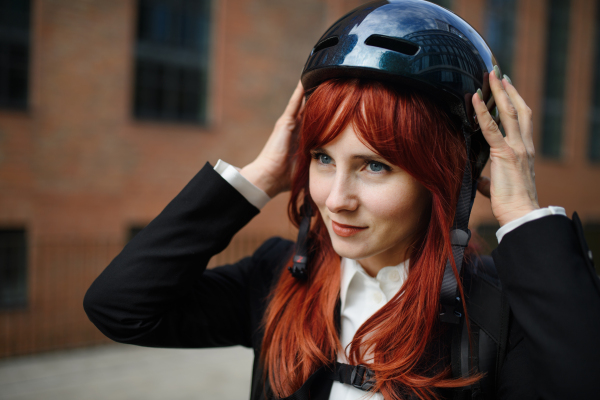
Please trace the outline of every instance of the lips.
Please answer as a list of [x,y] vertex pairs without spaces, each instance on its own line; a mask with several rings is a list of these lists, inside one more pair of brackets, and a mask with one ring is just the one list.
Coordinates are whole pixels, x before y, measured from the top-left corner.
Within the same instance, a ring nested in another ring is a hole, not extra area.
[[366,227],[362,227],[347,225],[340,224],[332,220],[332,228],[335,234],[342,237],[349,237],[354,235],[368,228]]

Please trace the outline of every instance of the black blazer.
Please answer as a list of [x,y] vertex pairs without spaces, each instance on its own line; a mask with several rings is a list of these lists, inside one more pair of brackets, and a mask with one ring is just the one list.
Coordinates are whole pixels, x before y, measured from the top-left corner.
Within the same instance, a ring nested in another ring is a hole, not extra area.
[[[225,249],[234,234],[260,212],[207,164],[151,223],[134,238],[91,285],[84,298],[84,308],[91,321],[108,337],[118,342],[154,347],[197,348],[240,345],[253,348],[255,355],[251,399],[263,398],[263,374],[258,364],[263,332],[260,327],[267,296],[293,250],[293,242],[277,238],[269,239],[252,255],[234,264],[206,270],[206,266],[211,257]],[[514,316],[511,324],[507,357],[500,374],[499,397],[503,399],[592,399],[600,396],[600,284],[588,256],[580,225],[563,216],[549,216],[527,223],[507,234],[492,255]],[[330,382],[322,385],[312,398],[329,398]]]

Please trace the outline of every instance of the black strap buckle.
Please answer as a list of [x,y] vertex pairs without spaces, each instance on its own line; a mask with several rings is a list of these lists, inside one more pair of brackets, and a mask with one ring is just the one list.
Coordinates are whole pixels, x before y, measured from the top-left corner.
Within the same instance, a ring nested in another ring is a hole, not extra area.
[[441,304],[440,318],[442,322],[457,324],[459,323],[462,316],[462,305],[460,297],[457,296],[454,301],[454,304],[450,305],[446,304]]
[[306,267],[307,257],[305,256],[295,255],[293,259],[293,266],[288,268],[288,269],[296,279],[307,279]]
[[359,365],[354,367],[351,376],[351,385],[357,388],[365,391],[369,391],[373,388],[375,384],[374,373],[364,365]]

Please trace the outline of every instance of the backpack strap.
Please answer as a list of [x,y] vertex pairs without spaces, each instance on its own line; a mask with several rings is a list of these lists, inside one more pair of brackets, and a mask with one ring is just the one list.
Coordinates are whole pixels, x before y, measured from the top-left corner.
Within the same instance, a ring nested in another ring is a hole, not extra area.
[[452,372],[454,377],[467,377],[472,373],[483,372],[487,375],[478,382],[465,390],[458,390],[453,398],[457,400],[476,399],[491,399],[495,397],[499,373],[506,355],[510,309],[501,288],[500,282],[491,258],[478,258],[470,261],[464,270],[463,281],[466,304],[470,322],[471,336],[471,344],[469,340],[467,326],[464,316],[459,325],[454,328],[451,345],[451,354]]
[[[465,318],[463,317],[460,324],[456,325],[453,329],[451,347],[451,360],[452,376],[455,378],[461,377],[465,378],[469,376],[468,362],[469,358],[469,347],[467,330]],[[471,389],[469,386],[464,388],[457,388],[454,392],[453,400],[468,400],[470,397]]]

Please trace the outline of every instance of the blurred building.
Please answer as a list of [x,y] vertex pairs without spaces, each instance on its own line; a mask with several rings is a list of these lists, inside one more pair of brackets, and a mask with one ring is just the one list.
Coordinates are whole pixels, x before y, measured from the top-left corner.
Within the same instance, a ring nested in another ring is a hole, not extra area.
[[[327,25],[365,0],[0,0],[0,357],[107,341],[86,318],[81,303],[87,287],[134,233],[150,222],[207,161],[214,163],[220,158],[241,167],[256,157],[295,86],[306,57]],[[463,16],[487,38],[504,72],[508,73],[535,113],[536,167],[540,205],[560,205],[582,217],[591,246],[600,254],[600,80],[595,72],[600,58],[600,0],[456,0],[438,2]],[[265,238],[272,235],[294,236],[294,228],[286,221],[286,196],[281,195],[268,204],[262,213],[237,235],[229,249],[210,263],[232,261],[250,252]],[[487,200],[477,199],[471,223],[491,244],[496,226]]]

